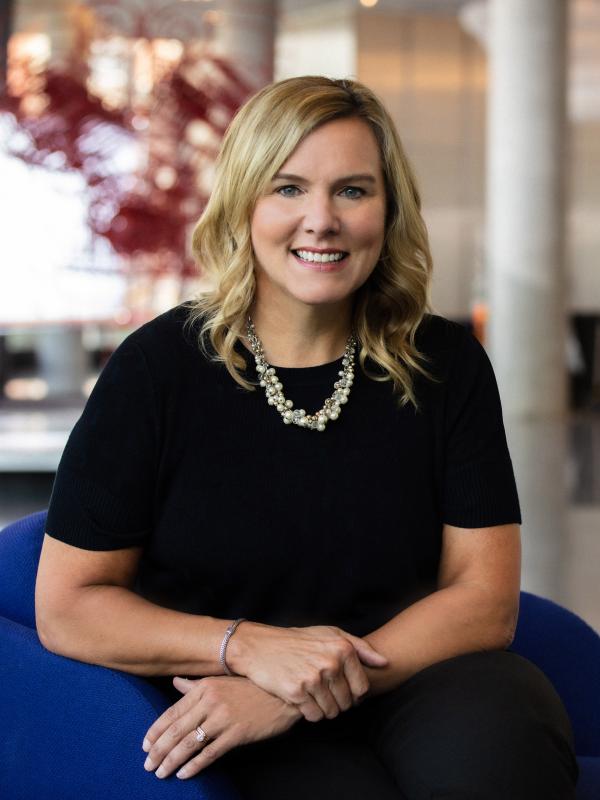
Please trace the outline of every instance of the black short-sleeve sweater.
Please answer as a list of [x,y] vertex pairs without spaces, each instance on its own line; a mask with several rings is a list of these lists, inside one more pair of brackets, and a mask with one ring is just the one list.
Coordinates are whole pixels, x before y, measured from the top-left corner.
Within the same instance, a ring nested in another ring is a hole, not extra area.
[[[70,544],[93,551],[142,546],[136,592],[165,607],[227,619],[240,617],[277,625],[333,624],[360,637],[377,628],[403,608],[435,590],[444,522],[467,529],[522,522],[495,376],[485,349],[465,327],[437,315],[426,314],[417,332],[417,346],[432,359],[428,368],[442,380],[436,384],[417,374],[414,383],[421,409],[399,408],[390,382],[377,382],[364,375],[357,360],[353,388],[339,418],[320,432],[284,424],[278,412],[266,402],[263,388],[248,393],[233,380],[223,365],[209,361],[199,350],[194,333],[184,332],[185,308],[180,305],[139,328],[125,339],[107,362],[68,441],[56,475],[48,513],[47,534]],[[277,368],[287,397],[311,413],[331,394],[342,359],[309,368]],[[256,382],[254,359],[240,342],[237,351],[247,357],[247,377]]]

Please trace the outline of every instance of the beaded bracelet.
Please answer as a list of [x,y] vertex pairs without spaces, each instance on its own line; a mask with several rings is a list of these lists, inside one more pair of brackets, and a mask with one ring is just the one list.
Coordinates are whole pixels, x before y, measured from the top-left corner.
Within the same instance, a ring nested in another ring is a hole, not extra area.
[[240,623],[246,619],[244,618],[239,618],[231,623],[227,629],[220,648],[219,659],[226,675],[234,675],[227,666],[225,659],[226,648],[229,640]]

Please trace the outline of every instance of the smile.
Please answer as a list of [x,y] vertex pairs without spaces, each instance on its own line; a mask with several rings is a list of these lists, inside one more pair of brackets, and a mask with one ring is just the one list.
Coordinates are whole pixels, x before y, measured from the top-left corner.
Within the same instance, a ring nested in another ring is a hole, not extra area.
[[[330,272],[339,271],[344,268],[350,253],[342,253],[319,255],[321,254],[310,253],[306,251],[295,251],[290,251],[296,260],[304,267],[315,271],[326,272]],[[299,253],[302,253],[305,257],[301,257]]]

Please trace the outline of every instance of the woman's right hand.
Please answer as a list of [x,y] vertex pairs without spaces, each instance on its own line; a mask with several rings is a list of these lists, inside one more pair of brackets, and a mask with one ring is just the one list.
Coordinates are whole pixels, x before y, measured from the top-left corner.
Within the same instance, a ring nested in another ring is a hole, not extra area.
[[288,703],[296,705],[307,721],[320,721],[324,716],[330,719],[354,705],[369,690],[369,681],[361,664],[383,668],[389,661],[365,641],[334,626],[278,627],[244,620],[239,626],[227,644],[226,663],[232,671],[249,679],[256,685]]

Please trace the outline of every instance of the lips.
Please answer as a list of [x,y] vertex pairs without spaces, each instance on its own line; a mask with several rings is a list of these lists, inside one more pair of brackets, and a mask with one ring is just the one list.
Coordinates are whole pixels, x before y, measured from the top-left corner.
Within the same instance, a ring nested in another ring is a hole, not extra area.
[[299,264],[305,269],[321,272],[333,272],[340,271],[345,268],[350,254],[346,252],[342,258],[336,261],[320,262],[311,262],[305,261],[298,256],[297,253],[292,250],[290,252],[294,259]]

